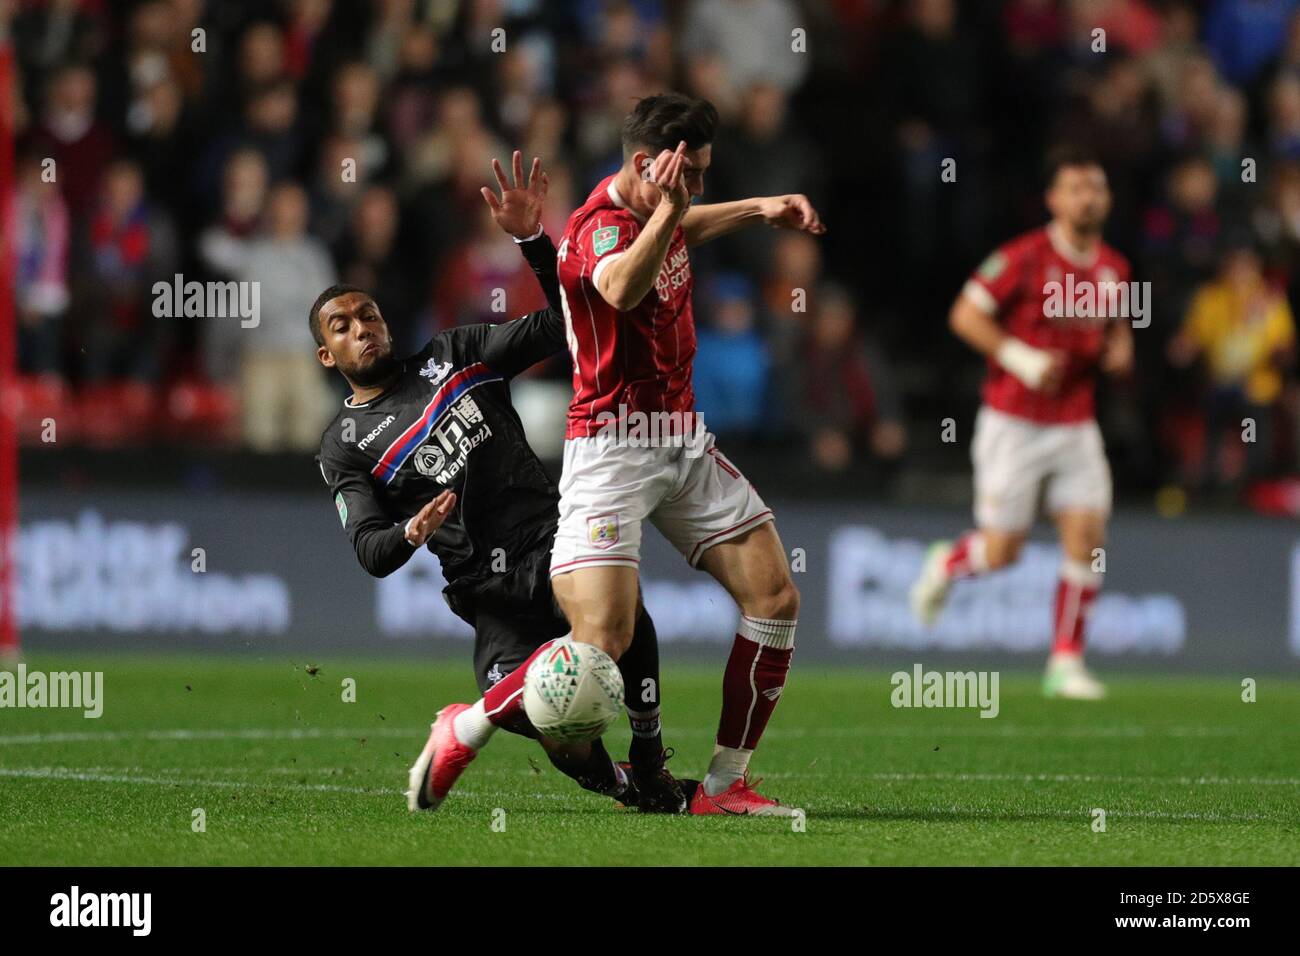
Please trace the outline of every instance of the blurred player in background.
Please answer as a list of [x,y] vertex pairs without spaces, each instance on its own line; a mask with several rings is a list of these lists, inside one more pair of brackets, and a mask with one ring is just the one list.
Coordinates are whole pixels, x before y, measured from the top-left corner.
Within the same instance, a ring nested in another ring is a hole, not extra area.
[[[1111,204],[1106,174],[1096,159],[1083,151],[1068,149],[1055,153],[1049,164],[1046,203],[1052,217],[1050,224],[1009,241],[987,258],[966,283],[950,313],[951,330],[987,359],[988,371],[972,442],[976,528],[955,541],[933,544],[910,597],[914,613],[928,625],[938,617],[953,581],[1006,567],[1016,561],[1036,517],[1040,493],[1057,526],[1064,555],[1055,597],[1053,642],[1044,683],[1046,695],[1091,700],[1104,696],[1104,687],[1083,667],[1085,626],[1103,580],[1095,558],[1104,541],[1112,494],[1111,476],[1094,410],[1095,373],[1128,374],[1133,364],[1132,330],[1126,316],[1106,313],[1104,292],[1130,280],[1130,269],[1126,259],[1102,240],[1102,230]],[[1070,309],[1071,317],[1061,316],[1060,290],[1087,290],[1091,283],[1098,309]]]
[[[455,703],[440,709],[425,748],[410,771],[409,809],[435,809],[498,727],[539,740],[554,765],[585,788],[649,812],[682,812],[685,803],[680,784],[666,771],[656,706],[653,727],[634,719],[630,764],[615,764],[600,740],[569,745],[539,737],[523,710],[523,681],[529,663],[555,643],[568,639],[569,627],[552,599],[547,571],[556,523],[557,488],[529,445],[507,385],[513,376],[564,348],[563,319],[553,306],[506,323],[465,325],[440,333],[414,355],[400,360],[378,306],[366,292],[352,286],[332,286],[320,294],[309,316],[320,362],[344,375],[353,392],[322,437],[319,462],[342,523],[365,570],[376,577],[393,573],[425,545],[437,555],[448,585],[444,592],[451,609],[475,628],[474,668],[483,697],[473,705]],[[498,162],[492,162],[502,196],[482,190],[498,224],[517,239],[551,303],[558,301],[554,248],[540,226],[547,181],[536,159],[525,186],[520,153],[514,153],[512,188]],[[659,684],[658,648],[653,623],[639,600],[634,610],[635,636],[619,663],[631,702],[640,708],[640,689],[648,682]]]
[[[674,93],[641,99],[623,124],[623,167],[600,183],[570,219],[557,255],[567,338],[573,358],[575,395],[569,409],[561,484],[560,518],[550,569],[555,593],[579,641],[597,645],[618,660],[632,639],[637,603],[642,522],[649,519],[689,562],[715,577],[739,605],[742,617],[725,672],[721,721],[708,774],[689,802],[692,814],[790,815],[791,809],[758,794],[748,782],[748,762],[781,695],[793,650],[799,599],[770,511],[745,477],[722,455],[695,415],[690,372],[695,346],[689,247],[757,222],[820,234],[826,231],[806,196],[792,195],[692,206],[692,198],[702,195],[718,116],[710,103]],[[650,415],[674,432],[646,442],[612,440],[624,423],[645,422]]]

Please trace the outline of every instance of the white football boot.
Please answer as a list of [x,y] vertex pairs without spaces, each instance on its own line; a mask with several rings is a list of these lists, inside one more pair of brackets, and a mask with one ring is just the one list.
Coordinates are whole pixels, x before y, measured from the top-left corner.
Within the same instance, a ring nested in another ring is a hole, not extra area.
[[953,549],[952,541],[939,541],[929,547],[921,572],[910,591],[910,604],[914,616],[927,626],[932,625],[943,609],[952,582],[944,569]]
[[1105,687],[1084,667],[1082,656],[1078,654],[1062,653],[1053,653],[1049,659],[1043,683],[1043,692],[1046,697],[1080,700],[1099,700],[1104,698],[1106,693]]

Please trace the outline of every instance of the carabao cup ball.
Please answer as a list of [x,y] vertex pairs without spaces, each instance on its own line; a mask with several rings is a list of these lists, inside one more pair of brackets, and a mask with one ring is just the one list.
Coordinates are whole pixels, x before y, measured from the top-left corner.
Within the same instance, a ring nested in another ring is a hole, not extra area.
[[573,743],[593,740],[599,737],[617,720],[623,709],[623,680],[615,662],[602,650],[590,644],[567,641],[550,648],[531,663],[525,677],[523,699],[525,712],[533,725],[542,735],[560,741]]

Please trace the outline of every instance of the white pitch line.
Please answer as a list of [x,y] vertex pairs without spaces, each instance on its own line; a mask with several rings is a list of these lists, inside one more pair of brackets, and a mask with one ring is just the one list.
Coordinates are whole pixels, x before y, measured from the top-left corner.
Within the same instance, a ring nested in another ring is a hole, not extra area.
[[1102,775],[1055,773],[919,773],[884,772],[863,773],[853,770],[833,771],[821,768],[817,772],[781,771],[763,771],[763,779],[792,781],[819,776],[850,777],[885,782],[949,782],[972,783],[999,782],[1022,783],[1047,782],[1092,784],[1097,783],[1129,785],[1135,784],[1273,786],[1300,786],[1300,778],[1215,777]]
[[[199,770],[205,773],[218,775],[253,776],[261,774],[280,776],[300,776],[327,775],[345,777],[367,777],[385,773],[384,771],[329,767],[300,767],[216,766],[204,764],[201,768],[118,766],[78,766],[74,768],[61,768],[83,773],[176,775],[182,777],[190,776]],[[474,777],[487,776],[520,777],[539,775],[526,767],[476,767],[473,772]],[[293,782],[286,782],[275,786],[293,786]],[[539,761],[539,769],[544,765]]]
[[[1188,727],[1148,728],[1140,726],[1060,727],[1028,726],[1009,724],[991,726],[982,721],[972,726],[947,725],[923,728],[918,726],[888,727],[879,725],[786,730],[776,729],[767,731],[765,736],[789,738],[814,737],[852,738],[857,737],[893,737],[916,738],[970,737],[1004,738],[1009,737],[1052,738],[1139,738],[1149,736],[1194,737],[1237,737],[1247,732],[1242,729],[1231,727]],[[665,726],[665,736],[697,736],[703,734],[711,737],[716,733],[715,729],[700,730],[689,728],[683,731]]]
[[[100,772],[84,769],[61,767],[0,767],[0,778],[16,778],[101,783],[117,783],[152,786],[180,786],[198,788],[296,790],[348,793],[389,798],[402,795],[403,791],[397,789],[354,787],[326,784],[305,784],[293,782],[266,782],[207,779],[191,780],[116,772]],[[493,790],[464,790],[457,787],[456,794],[462,797],[517,797],[517,794]],[[571,801],[576,794],[537,793],[528,798],[555,801]]]
[[909,773],[873,773],[863,775],[873,780],[892,781],[1016,782],[1113,783],[1199,785],[1300,786],[1300,778],[1212,777],[1177,777],[1070,774],[948,773],[921,774]]
[[[1300,786],[1300,778],[1145,776],[1051,773],[924,773],[874,772],[848,774],[863,779],[886,782],[1036,783],[1168,784],[1190,786]],[[70,779],[98,779],[148,782],[143,775],[169,775],[152,780],[158,783],[189,783],[186,777],[194,772],[193,768],[94,766],[77,768],[55,767],[0,768],[0,776],[53,776]],[[331,774],[342,775],[348,773],[344,768],[252,767],[223,767],[205,766],[208,773],[287,776]],[[339,785],[268,782],[256,785],[268,787],[298,787],[345,792],[391,792],[378,788],[359,788]],[[532,771],[521,768],[475,768],[474,775],[515,777],[533,775]],[[826,776],[825,772],[807,773],[779,771],[764,774],[771,779],[795,780],[807,777]],[[249,782],[217,781],[212,785],[253,786]]]
[[[1180,820],[1204,822],[1263,822],[1289,825],[1291,821],[1267,815],[1251,813],[1243,814],[1232,814],[1129,810],[1107,810],[1108,818],[1133,818],[1167,820]],[[1005,811],[1000,809],[976,808],[964,808],[956,806],[932,807],[925,808],[906,807],[908,815],[925,813],[948,817],[1005,817]],[[1060,819],[1087,819],[1090,815],[1087,810],[1074,811],[1060,811],[1030,812],[1027,816],[1036,817],[1045,815]],[[883,815],[889,813],[881,807]]]
[[128,740],[172,741],[241,739],[248,740],[277,739],[314,739],[428,736],[428,726],[414,729],[396,728],[245,728],[223,729],[181,729],[134,731],[97,731],[33,733],[0,736],[0,745],[36,744]]
[[[812,773],[781,771],[763,773],[769,779],[794,780],[809,777],[832,776],[848,776],[884,782],[974,782],[1117,784],[1162,784],[1192,786],[1300,786],[1300,778],[1225,777],[1219,776],[1143,776],[1063,773],[917,773],[885,772],[861,773],[854,771],[830,774],[825,769]],[[204,765],[207,773],[245,775],[266,774],[286,776],[330,775],[345,776],[364,772],[340,767],[241,766],[237,767]],[[187,775],[194,772],[193,768],[81,767],[82,772],[119,772]],[[533,771],[523,767],[475,767],[474,776],[494,776],[515,777],[535,775]]]
[[129,774],[97,773],[61,767],[30,767],[8,768],[0,767],[0,777],[58,780],[104,783],[119,783],[151,785],[228,788],[233,789],[285,789],[289,788],[328,792],[337,792],[390,797],[396,795],[400,791],[376,788],[351,787],[327,784],[277,783],[261,783],[253,781],[232,781],[203,779],[187,780],[168,777],[154,777]]
[[[58,768],[88,774],[104,773],[109,774],[166,775],[191,776],[200,770],[206,774],[245,776],[263,774],[282,776],[334,775],[339,776],[367,776],[366,772],[353,769],[332,768],[233,766],[217,766],[205,764],[200,768],[190,767],[150,767],[115,765],[105,766],[78,766],[74,768]],[[491,772],[487,767],[481,772]]]
[[[252,789],[296,789],[320,792],[336,792],[391,798],[401,791],[381,788],[352,787],[328,784],[274,783],[202,779],[190,780],[119,773],[105,773],[62,767],[13,767],[0,769],[0,777],[100,783],[119,783],[150,786],[182,786],[194,788]],[[1110,813],[1111,817],[1214,822],[1287,822],[1265,814],[1232,814],[1130,810],[1116,810]],[[968,816],[983,817],[1003,814],[1001,810],[981,808],[932,807],[921,810],[909,807],[909,812],[931,813],[943,816]],[[1087,818],[1087,811],[1055,811],[1048,814],[1059,819]],[[533,794],[531,798],[568,801],[572,799],[571,795],[557,794]],[[469,797],[497,795],[495,791],[480,792],[457,790],[459,795]],[[983,775],[953,775],[957,777],[979,778]],[[906,777],[923,775],[896,775]]]
[[[1032,727],[1005,725],[998,727],[969,727],[951,726],[930,728],[866,726],[784,730],[776,727],[767,732],[768,738],[795,739],[823,737],[838,738],[894,737],[936,739],[958,737],[1128,738],[1164,735],[1178,737],[1238,736],[1245,732],[1236,728],[1178,727],[1153,730],[1137,726],[1101,727]],[[100,742],[127,740],[167,741],[383,738],[427,737],[428,725],[412,728],[390,727],[366,728],[272,728],[178,729],[131,731],[73,731],[0,735],[0,745]],[[714,727],[670,727],[666,728],[666,737],[711,738],[717,733]]]

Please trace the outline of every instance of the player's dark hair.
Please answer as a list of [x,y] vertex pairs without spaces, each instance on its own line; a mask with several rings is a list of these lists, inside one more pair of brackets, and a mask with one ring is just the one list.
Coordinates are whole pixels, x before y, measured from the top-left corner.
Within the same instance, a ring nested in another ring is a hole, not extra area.
[[1080,144],[1066,143],[1055,147],[1048,152],[1044,168],[1044,183],[1049,189],[1055,182],[1057,177],[1062,170],[1068,168],[1093,167],[1104,168],[1100,159],[1094,151]]
[[328,287],[318,296],[313,305],[309,314],[309,324],[313,338],[318,346],[324,346],[324,337],[319,325],[319,314],[321,309],[328,301],[339,296],[354,293],[360,293],[374,300],[367,291],[357,286],[349,284],[336,284]]
[[625,158],[640,146],[656,155],[665,149],[674,150],[680,141],[685,141],[688,149],[695,150],[712,143],[718,123],[718,111],[709,101],[677,93],[664,93],[641,98],[624,121],[621,137]]

